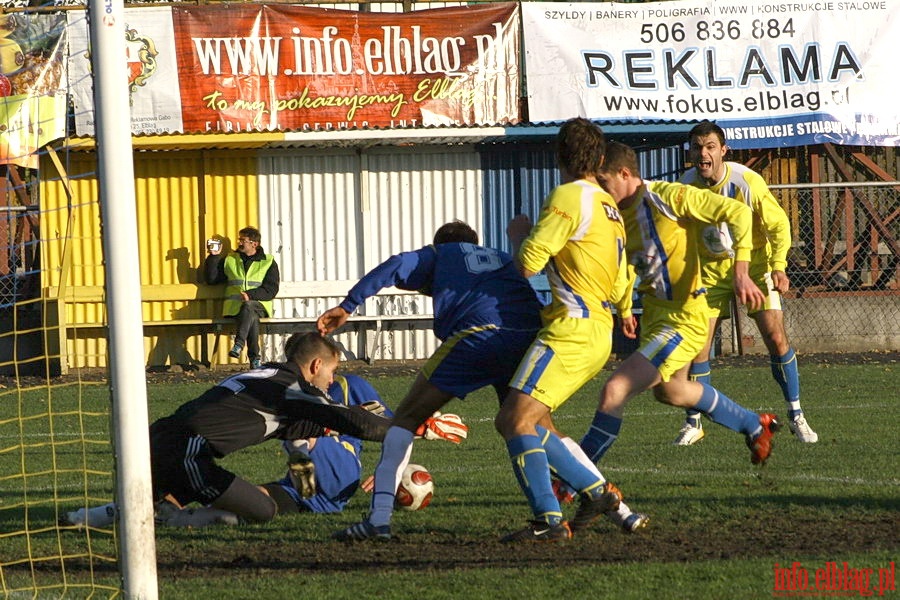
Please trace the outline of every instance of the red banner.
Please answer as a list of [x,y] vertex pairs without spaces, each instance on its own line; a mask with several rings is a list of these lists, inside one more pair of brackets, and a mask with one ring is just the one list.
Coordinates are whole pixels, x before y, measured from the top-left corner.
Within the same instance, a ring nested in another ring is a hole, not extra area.
[[519,122],[519,16],[515,2],[399,13],[376,13],[288,6],[239,5],[172,8],[184,132],[233,131],[305,130],[442,125],[493,125]]

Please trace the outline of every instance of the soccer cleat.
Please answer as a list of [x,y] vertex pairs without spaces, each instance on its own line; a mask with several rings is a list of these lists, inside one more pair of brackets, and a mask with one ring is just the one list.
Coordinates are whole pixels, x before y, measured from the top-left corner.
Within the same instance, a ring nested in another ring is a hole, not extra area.
[[606,482],[602,493],[595,497],[582,496],[576,513],[570,524],[572,532],[576,533],[586,528],[600,516],[607,512],[616,510],[622,499],[622,495],[618,488],[610,482]]
[[332,534],[332,538],[336,540],[345,542],[370,540],[386,541],[391,539],[390,525],[376,526],[372,525],[366,518],[364,520],[345,529],[337,531]]
[[243,348],[243,344],[235,342],[228,354],[232,358],[240,358]]
[[59,526],[69,526],[84,527],[86,523],[86,516],[85,509],[80,509],[75,511],[70,511],[65,513],[59,517],[58,522]]
[[769,413],[763,413],[759,415],[759,421],[763,431],[754,438],[747,436],[747,444],[751,451],[751,463],[754,464],[764,465],[771,453],[773,445],[772,440],[773,436],[780,426],[778,421],[776,415]]
[[551,525],[545,521],[537,520],[529,521],[529,525],[525,528],[507,535],[501,539],[501,542],[507,543],[512,542],[564,542],[572,538],[572,532],[567,522],[563,521],[556,525]]
[[646,528],[650,520],[648,515],[641,513],[632,513],[627,517],[625,518],[621,525],[622,529],[625,533],[633,533],[640,529]]
[[88,509],[83,508],[73,511],[67,512],[59,518],[58,523],[62,526],[74,526],[80,528],[87,527],[102,528],[111,527],[115,522],[117,514],[117,510],[115,504],[110,503],[102,506]]
[[169,514],[161,522],[158,512],[157,521],[157,525],[163,525],[173,527],[202,528],[217,525],[226,525],[235,526],[240,523],[239,517],[233,513],[219,509],[204,506],[179,509]]
[[687,421],[680,430],[678,435],[672,444],[679,446],[690,446],[702,440],[705,436],[705,432],[702,427],[702,425],[695,427],[689,423]]
[[251,370],[253,370],[261,368],[262,364],[262,363],[261,359],[257,357],[258,358],[255,358],[251,359],[250,364]]
[[177,513],[181,510],[180,507],[167,500],[160,500],[154,504],[154,520],[156,525],[164,525]]
[[315,466],[308,454],[299,451],[289,453],[288,461],[289,477],[293,486],[301,496],[303,498],[310,498],[316,494]]
[[575,496],[574,491],[564,482],[558,479],[554,479],[552,483],[552,488],[555,496],[560,504],[568,504],[574,502]]
[[808,443],[816,443],[818,440],[818,436],[816,432],[812,430],[802,413],[801,413],[789,422],[789,429],[801,442]]

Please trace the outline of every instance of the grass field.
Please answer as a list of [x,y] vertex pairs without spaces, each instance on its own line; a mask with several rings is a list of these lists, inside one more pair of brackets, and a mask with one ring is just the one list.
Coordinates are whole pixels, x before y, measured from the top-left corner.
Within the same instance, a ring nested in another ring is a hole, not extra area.
[[[429,508],[415,513],[398,513],[394,523],[395,541],[345,545],[329,540],[331,532],[359,518],[367,507],[367,496],[359,492],[343,515],[287,515],[265,525],[195,530],[160,528],[156,534],[161,598],[214,598],[327,597],[332,599],[605,597],[626,598],[769,598],[801,593],[775,589],[786,578],[775,566],[806,570],[810,586],[802,596],[856,596],[856,589],[816,590],[816,571],[837,568],[872,569],[871,592],[890,584],[900,545],[900,391],[899,364],[841,365],[808,361],[801,365],[804,408],[821,441],[811,446],[798,443],[786,430],[776,436],[776,452],[764,468],[752,467],[743,437],[707,422],[707,438],[695,447],[681,448],[671,445],[683,414],[644,395],[630,403],[620,438],[600,466],[609,479],[618,483],[631,507],[651,515],[651,526],[636,535],[624,535],[605,521],[565,545],[501,545],[498,537],[522,526],[530,514],[513,477],[503,445],[492,426],[496,400],[485,391],[447,408],[462,415],[470,427],[469,439],[461,445],[417,441],[411,460],[427,466],[436,481],[435,499]],[[749,409],[785,411],[767,367],[717,367],[713,374],[715,384]],[[282,476],[284,461],[275,442],[228,456],[222,464],[260,484]],[[578,439],[589,423],[604,374],[569,401],[557,415],[557,425]],[[150,385],[151,419],[165,415],[206,388],[208,383]],[[111,496],[112,479],[102,474],[106,450],[83,445],[57,449],[56,454],[97,453],[98,472],[92,482],[93,497]],[[402,396],[412,377],[376,377],[371,380],[392,406]],[[70,530],[58,536],[50,532],[28,536],[31,546],[84,543],[84,535]],[[22,511],[4,510],[0,503],[0,532],[21,526]],[[32,575],[28,568],[11,566],[2,571],[7,589]],[[101,387],[82,396],[81,403],[102,413],[106,390]],[[42,518],[51,526],[56,515],[50,510],[33,509],[28,516],[37,531]],[[22,551],[15,540],[0,536],[0,557]],[[101,567],[92,574],[97,581],[117,581],[114,566]],[[378,444],[368,444],[362,460],[369,472],[378,456]],[[72,582],[88,576],[74,559],[65,571]],[[89,539],[106,553],[113,537],[98,532]],[[90,593],[77,588],[65,597],[86,597]],[[106,419],[95,416],[91,427],[104,427]],[[68,426],[64,417],[56,420],[57,433]],[[897,591],[887,589],[884,597],[897,597]],[[56,590],[38,597],[58,597]]]

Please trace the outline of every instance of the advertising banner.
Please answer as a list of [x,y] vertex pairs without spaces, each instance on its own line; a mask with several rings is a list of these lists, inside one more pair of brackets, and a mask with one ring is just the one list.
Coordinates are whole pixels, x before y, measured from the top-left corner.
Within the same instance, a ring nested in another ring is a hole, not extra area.
[[[171,133],[183,131],[182,113],[171,11],[169,6],[125,9],[126,60],[128,64],[132,133]],[[75,116],[76,134],[81,135],[94,135],[93,91],[90,67],[89,33],[85,12],[69,11],[70,56],[69,61],[70,90]]]
[[64,137],[66,120],[66,89],[65,58],[66,41],[65,18],[57,15],[34,15],[0,14],[0,164],[13,164],[28,168],[37,168],[37,150],[52,140]]
[[428,125],[473,125],[518,122],[518,14],[515,3],[415,11],[411,13],[378,13],[285,6],[234,5],[217,7],[173,8],[185,130],[193,131],[309,130]]
[[556,122],[575,116],[623,122],[714,120],[724,128],[732,148],[759,148],[827,143],[900,146],[900,104],[893,93],[900,28],[900,2],[885,0],[680,0],[646,3],[567,3],[531,2],[522,4],[529,119],[534,122]]
[[[125,11],[133,133],[293,131],[412,126],[513,124],[520,120],[519,13],[515,2],[417,11],[410,13],[378,13],[278,5],[237,4],[210,6],[132,8]],[[78,135],[94,135],[94,125],[87,29],[82,16],[71,12],[73,39],[70,63]]]

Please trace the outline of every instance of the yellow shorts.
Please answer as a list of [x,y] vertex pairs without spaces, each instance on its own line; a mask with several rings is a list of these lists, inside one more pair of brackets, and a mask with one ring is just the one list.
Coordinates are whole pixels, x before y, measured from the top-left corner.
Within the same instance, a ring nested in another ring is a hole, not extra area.
[[[731,317],[731,301],[734,296],[733,278],[730,274],[726,277],[719,280],[713,285],[707,287],[707,294],[706,298],[709,309],[709,319],[726,318]],[[781,294],[772,287],[771,275],[766,264],[758,266],[754,263],[750,264],[750,276],[756,284],[765,295],[766,299],[762,307],[755,310],[750,310],[748,314],[753,314],[762,310],[783,310]],[[704,282],[706,279],[706,273],[704,269]]]
[[549,407],[551,411],[555,410],[587,382],[598,374],[609,358],[612,347],[612,332],[608,321],[565,317],[552,320],[543,327],[522,360],[510,383],[511,387],[522,391]]
[[641,329],[640,347],[636,350],[656,367],[664,381],[668,381],[672,375],[691,362],[706,342],[709,322],[708,310],[702,296],[690,302],[688,306],[675,309],[665,304],[657,303],[646,295],[643,299],[643,312],[640,323]]

